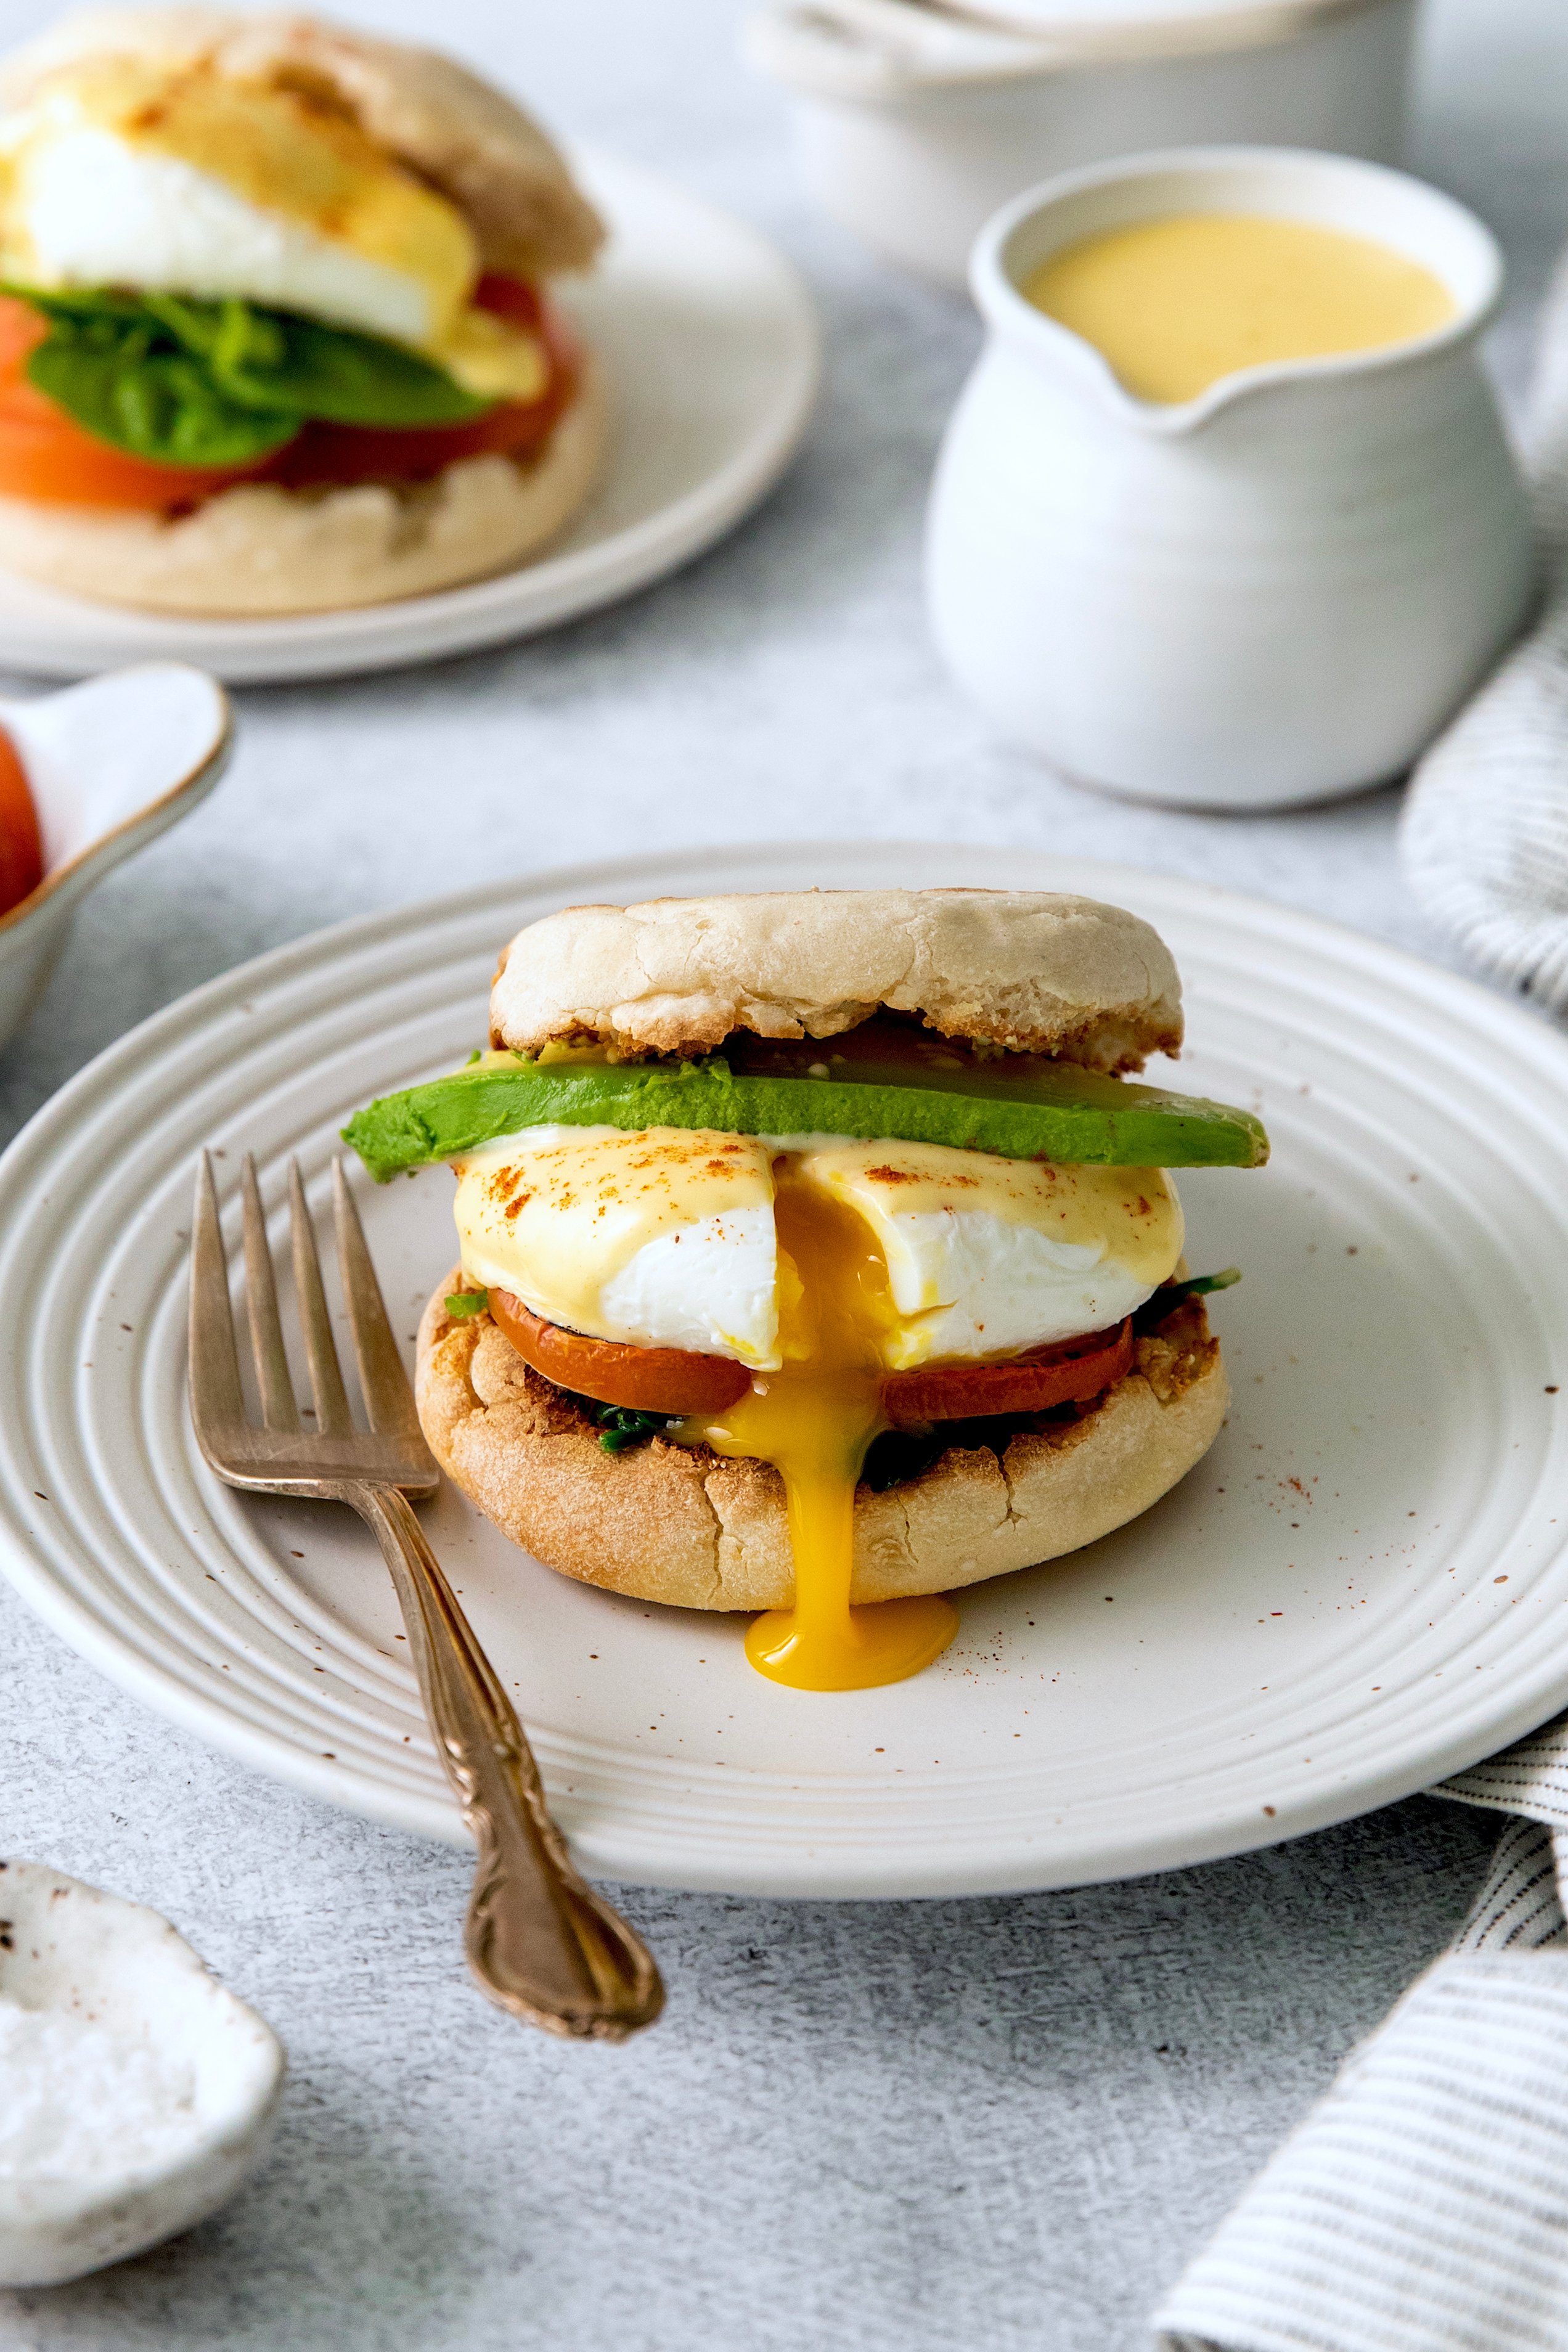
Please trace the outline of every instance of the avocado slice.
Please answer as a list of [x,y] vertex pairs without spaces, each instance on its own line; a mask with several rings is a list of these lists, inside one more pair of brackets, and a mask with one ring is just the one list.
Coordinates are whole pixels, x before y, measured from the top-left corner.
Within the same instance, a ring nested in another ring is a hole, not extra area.
[[1258,1118],[1242,1110],[1059,1064],[1031,1061],[1027,1075],[1012,1075],[1002,1059],[953,1069],[854,1061],[818,1064],[830,1076],[736,1074],[721,1055],[685,1064],[645,1064],[491,1055],[458,1073],[374,1102],[354,1115],[342,1133],[377,1182],[418,1165],[456,1157],[539,1124],[606,1125],[632,1130],[667,1127],[782,1136],[819,1132],[868,1140],[887,1138],[973,1149],[1005,1157],[1141,1167],[1258,1166],[1268,1158],[1268,1140]]

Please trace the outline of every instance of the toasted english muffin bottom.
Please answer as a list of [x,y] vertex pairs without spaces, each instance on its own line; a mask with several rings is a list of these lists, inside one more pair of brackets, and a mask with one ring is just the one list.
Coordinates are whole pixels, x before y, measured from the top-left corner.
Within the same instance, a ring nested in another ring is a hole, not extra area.
[[395,488],[375,484],[293,489],[263,483],[239,484],[176,516],[0,499],[0,566],[92,601],[200,617],[256,618],[364,607],[430,593],[510,568],[546,545],[581,507],[601,470],[608,435],[601,371],[589,360],[577,393],[538,457],[527,463],[491,454],[460,460],[429,480]]
[[[446,1311],[445,1296],[464,1284],[456,1268],[428,1301],[418,1334],[416,1393],[423,1429],[444,1471],[511,1540],[562,1574],[632,1597],[691,1608],[753,1611],[791,1605],[794,1580],[782,1481],[772,1465],[654,1439],[616,1454],[599,1445],[599,1430],[570,1396],[527,1366],[487,1315],[455,1321]],[[864,1602],[952,1590],[1070,1553],[1144,1512],[1202,1457],[1219,1433],[1230,1395],[1201,1300],[1185,1300],[1138,1343],[1135,1368],[1091,1404],[1004,1425],[976,1424],[973,1443],[957,1436],[919,1475],[878,1493],[863,1483],[856,1493],[854,1601]]]

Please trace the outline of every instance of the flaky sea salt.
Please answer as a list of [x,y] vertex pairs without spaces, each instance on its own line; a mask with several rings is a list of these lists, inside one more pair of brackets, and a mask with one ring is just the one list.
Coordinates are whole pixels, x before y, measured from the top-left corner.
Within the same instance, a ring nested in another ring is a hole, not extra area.
[[29,2009],[0,1997],[0,2177],[79,2177],[136,2169],[172,2158],[197,2128],[193,2071],[166,2058],[149,2044],[62,2011]]

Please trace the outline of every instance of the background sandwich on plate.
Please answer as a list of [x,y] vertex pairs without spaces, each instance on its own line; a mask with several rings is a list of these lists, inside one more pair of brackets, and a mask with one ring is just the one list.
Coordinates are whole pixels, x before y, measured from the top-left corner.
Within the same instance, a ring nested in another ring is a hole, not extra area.
[[517,1542],[566,1574],[627,1594],[694,1608],[761,1611],[747,1653],[773,1679],[819,1690],[899,1680],[939,1654],[957,1622],[942,1592],[1071,1551],[1143,1512],[1206,1452],[1226,1413],[1227,1385],[1201,1296],[1235,1276],[1188,1276],[1172,1165],[1258,1166],[1268,1141],[1250,1113],[1128,1082],[1124,1074],[1183,1042],[1179,976],[1158,934],[1131,914],[1083,898],[1018,891],[779,893],[566,909],[524,929],[506,950],[491,992],[491,1045],[466,1069],[367,1107],[344,1132],[376,1178],[444,1158],[456,1167],[461,1263],[431,1299],[419,1334],[418,1397],[426,1433],[449,1475]]
[[368,604],[443,588],[511,566],[554,535],[581,504],[598,472],[604,440],[603,395],[593,361],[548,298],[550,278],[591,264],[605,232],[551,142],[510,100],[447,58],[309,18],[181,7],[88,13],[0,63],[0,563],[66,590],[124,604],[195,614],[276,614]]

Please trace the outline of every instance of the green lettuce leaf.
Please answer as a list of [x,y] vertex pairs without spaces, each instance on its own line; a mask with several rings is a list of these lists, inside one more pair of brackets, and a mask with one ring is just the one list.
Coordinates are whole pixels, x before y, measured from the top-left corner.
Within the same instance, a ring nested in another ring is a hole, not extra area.
[[287,444],[309,420],[389,430],[467,423],[494,405],[466,392],[446,371],[402,344],[236,299],[205,300],[168,294],[124,295],[100,290],[48,292],[14,285],[3,289],[45,316],[51,331],[25,363],[28,380],[97,439],[153,463],[218,467],[249,463]]

